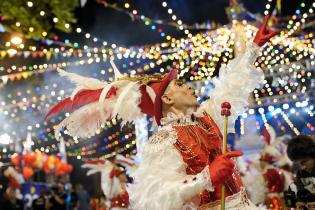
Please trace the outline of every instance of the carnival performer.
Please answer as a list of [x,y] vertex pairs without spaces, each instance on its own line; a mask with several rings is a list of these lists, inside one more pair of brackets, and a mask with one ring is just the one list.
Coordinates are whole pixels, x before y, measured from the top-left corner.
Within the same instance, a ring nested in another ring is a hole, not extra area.
[[263,149],[260,154],[259,159],[252,158],[245,161],[239,161],[240,167],[244,169],[240,171],[243,174],[242,179],[249,197],[254,204],[263,204],[274,210],[281,209],[286,209],[283,194],[284,190],[288,189],[289,185],[293,182],[293,175],[291,171],[292,164],[286,154],[287,140],[291,137],[287,135],[277,137],[275,131],[271,125],[267,130],[264,126],[261,130],[261,136],[252,139],[256,144],[261,143],[262,139],[266,141]]
[[[134,160],[125,158],[121,155],[117,155],[113,161],[106,160],[86,160],[86,163],[81,166],[88,169],[87,174],[88,176],[94,174],[98,172],[101,173],[101,188],[103,192],[106,199],[105,206],[106,204],[106,209],[115,210],[127,210],[129,205],[129,197],[128,193],[126,189],[127,177],[126,173],[134,167]],[[126,170],[123,169],[116,164],[123,165]]]
[[215,87],[209,99],[200,106],[193,89],[177,80],[177,69],[173,70],[163,77],[159,75],[148,75],[132,78],[126,78],[115,69],[115,81],[109,84],[95,79],[82,77],[71,73],[60,71],[61,75],[66,76],[78,84],[71,97],[67,98],[56,105],[48,112],[47,117],[57,114],[63,111],[72,111],[72,113],[57,126],[55,134],[58,139],[60,127],[65,127],[70,135],[84,138],[92,136],[109,119],[115,117],[120,118],[123,124],[143,117],[143,113],[154,117],[159,129],[141,148],[143,157],[138,167],[132,174],[133,182],[128,188],[131,209],[142,210],[170,210],[193,209],[220,209],[221,185],[226,185],[226,209],[234,210],[255,209],[256,207],[248,200],[237,170],[234,166],[233,158],[243,154],[237,150],[221,154],[223,121],[221,115],[221,104],[226,101],[230,103],[232,107],[229,123],[229,131],[234,133],[234,122],[238,116],[244,112],[248,104],[247,98],[263,79],[263,73],[261,69],[256,69],[253,65],[259,54],[260,48],[272,37],[278,33],[270,30],[267,26],[268,17],[266,17],[262,25],[256,34],[253,42],[248,45],[244,53],[238,56],[220,69],[219,77],[214,80]]

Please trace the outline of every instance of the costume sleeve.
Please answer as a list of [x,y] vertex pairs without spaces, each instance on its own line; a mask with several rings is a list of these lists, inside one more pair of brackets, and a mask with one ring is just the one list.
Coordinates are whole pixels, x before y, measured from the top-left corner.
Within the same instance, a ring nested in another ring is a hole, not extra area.
[[231,115],[229,118],[228,132],[234,133],[234,123],[238,116],[245,112],[248,105],[248,98],[253,90],[262,82],[264,78],[264,74],[260,68],[255,68],[253,65],[258,56],[260,51],[260,47],[254,43],[252,43],[246,48],[245,53],[238,56],[232,60],[225,66],[221,67],[218,78],[214,78],[214,83],[215,87],[213,91],[210,95],[210,99],[206,100],[202,105],[200,109],[207,112],[215,121],[222,131],[223,129],[223,122],[221,114],[221,105],[224,101],[231,103]]
[[163,209],[168,210],[180,210],[185,206],[193,205],[191,201],[192,198],[205,190],[213,191],[210,179],[209,169],[206,166],[203,171],[196,175],[187,175],[185,171],[185,164],[180,154],[173,145],[175,139],[176,142],[176,133],[173,129],[172,131],[160,130],[157,134],[150,138],[149,142],[146,142],[142,149],[143,155],[140,165],[138,167],[132,175],[134,182],[128,186],[128,191],[130,198],[131,209],[144,210],[159,210]]

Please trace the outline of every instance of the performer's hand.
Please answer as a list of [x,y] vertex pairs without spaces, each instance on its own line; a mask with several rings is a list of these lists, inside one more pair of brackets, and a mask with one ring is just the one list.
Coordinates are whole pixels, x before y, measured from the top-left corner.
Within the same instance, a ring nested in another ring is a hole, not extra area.
[[213,185],[217,185],[223,183],[226,179],[230,177],[233,171],[234,166],[234,162],[229,158],[236,157],[243,155],[244,154],[240,151],[231,151],[219,156],[210,164],[209,168],[211,181]]
[[269,15],[265,16],[263,23],[257,32],[255,37],[253,41],[255,43],[259,46],[262,46],[267,42],[274,36],[280,33],[280,31],[274,31],[267,27],[268,19],[269,19]]

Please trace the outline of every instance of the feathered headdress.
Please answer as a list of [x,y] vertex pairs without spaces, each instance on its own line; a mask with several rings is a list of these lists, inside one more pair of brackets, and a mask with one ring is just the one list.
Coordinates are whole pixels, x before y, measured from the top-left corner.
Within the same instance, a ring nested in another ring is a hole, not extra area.
[[47,119],[62,112],[72,112],[60,124],[55,127],[55,137],[58,139],[60,135],[60,129],[64,127],[67,129],[69,135],[81,138],[87,138],[93,136],[96,132],[108,120],[116,117],[122,120],[122,124],[138,119],[142,118],[144,113],[154,117],[159,126],[162,115],[162,106],[161,97],[164,93],[168,85],[172,80],[177,78],[177,71],[173,70],[165,76],[158,74],[127,78],[121,74],[112,62],[115,75],[115,81],[111,83],[104,82],[97,79],[85,77],[59,69],[57,70],[61,76],[66,77],[71,81],[75,83],[76,87],[72,93],[71,96],[61,101],[50,109],[45,118]]

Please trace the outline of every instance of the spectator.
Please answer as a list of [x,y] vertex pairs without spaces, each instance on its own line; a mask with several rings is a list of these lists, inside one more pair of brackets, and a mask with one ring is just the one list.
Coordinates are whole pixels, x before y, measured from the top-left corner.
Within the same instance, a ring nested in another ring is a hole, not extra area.
[[50,200],[51,207],[50,210],[67,210],[66,205],[67,194],[66,193],[64,190],[64,185],[62,183],[58,183],[57,186],[52,188],[50,192],[51,193]]
[[5,207],[6,210],[18,210],[23,209],[23,202],[22,200],[18,198],[16,190],[10,187],[8,187],[5,192],[3,196],[4,196],[4,199],[2,205],[4,206],[0,206],[2,210],[2,207]]
[[32,206],[32,210],[45,210],[46,208],[46,203],[45,192],[46,194],[45,190],[42,190],[40,193],[39,197],[34,200],[33,199]]
[[[297,209],[302,209],[315,210],[315,140],[308,136],[304,135],[300,135],[293,138],[289,143],[287,148],[287,152],[288,156],[299,168],[296,174],[296,179],[295,183],[297,188]],[[302,191],[305,195],[305,192],[308,193],[308,197],[302,196]]]
[[78,210],[79,204],[77,193],[73,190],[73,188],[71,184],[68,184],[67,194],[68,194],[69,201],[69,205],[68,209],[71,210]]
[[76,194],[78,198],[78,201],[79,205],[78,210],[87,210],[89,209],[90,197],[87,191],[84,189],[83,188],[81,184],[76,184],[75,189]]

